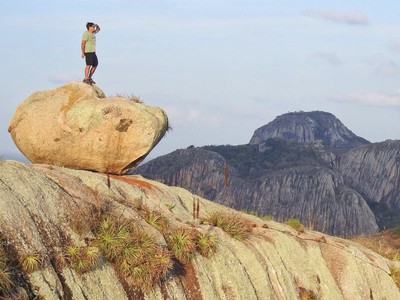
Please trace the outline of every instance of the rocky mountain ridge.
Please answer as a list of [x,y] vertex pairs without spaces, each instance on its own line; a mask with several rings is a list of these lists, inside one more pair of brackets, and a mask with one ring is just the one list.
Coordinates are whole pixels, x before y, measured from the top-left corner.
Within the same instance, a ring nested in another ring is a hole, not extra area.
[[153,160],[139,167],[134,171],[169,185],[178,185],[204,197],[239,210],[256,211],[261,215],[269,215],[280,221],[298,217],[303,223],[316,230],[335,235],[348,236],[373,233],[382,228],[398,225],[400,213],[400,162],[400,141],[389,141],[373,144],[355,135],[331,114],[322,112],[302,112],[285,114],[272,122],[256,130],[249,144],[236,146],[208,146],[178,150]]
[[364,145],[371,143],[370,142],[356,135],[351,131],[338,119],[332,114],[326,112],[320,111],[305,112],[299,111],[278,116],[271,122],[255,130],[249,144],[259,144],[271,138],[277,138],[288,141],[293,141],[299,143],[308,143],[319,142],[326,147],[335,148],[352,148]]

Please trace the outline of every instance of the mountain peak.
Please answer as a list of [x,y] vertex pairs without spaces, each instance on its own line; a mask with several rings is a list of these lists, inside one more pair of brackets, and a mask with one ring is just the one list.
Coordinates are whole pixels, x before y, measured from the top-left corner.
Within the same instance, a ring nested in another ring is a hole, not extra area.
[[266,139],[275,138],[302,143],[322,143],[324,146],[334,148],[353,148],[364,145],[369,144],[370,142],[356,135],[350,130],[339,120],[333,114],[321,111],[314,111],[308,112],[301,111],[297,112],[292,112],[281,115],[277,117],[271,122],[255,130],[249,144],[262,144]]

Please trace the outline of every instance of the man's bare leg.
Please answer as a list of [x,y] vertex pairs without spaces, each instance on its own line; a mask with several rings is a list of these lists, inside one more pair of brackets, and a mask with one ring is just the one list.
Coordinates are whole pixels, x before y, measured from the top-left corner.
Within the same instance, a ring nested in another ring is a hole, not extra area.
[[92,75],[93,75],[96,69],[96,66],[92,66],[89,72],[89,79],[93,85],[94,84],[96,83],[92,80]]
[[85,79],[89,79],[90,75],[89,77],[90,73],[91,66],[90,65],[86,65],[85,69],[85,73],[84,76],[85,74]]
[[94,73],[96,69],[97,68],[93,66],[90,68],[89,77],[90,79]]

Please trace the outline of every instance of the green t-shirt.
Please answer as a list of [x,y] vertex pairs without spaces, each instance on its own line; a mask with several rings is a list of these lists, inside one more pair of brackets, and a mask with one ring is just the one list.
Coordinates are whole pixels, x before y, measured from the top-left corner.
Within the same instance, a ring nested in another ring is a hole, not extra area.
[[95,52],[96,48],[96,37],[94,33],[90,33],[89,31],[85,31],[81,39],[86,41],[85,46],[85,51],[83,52],[88,53]]

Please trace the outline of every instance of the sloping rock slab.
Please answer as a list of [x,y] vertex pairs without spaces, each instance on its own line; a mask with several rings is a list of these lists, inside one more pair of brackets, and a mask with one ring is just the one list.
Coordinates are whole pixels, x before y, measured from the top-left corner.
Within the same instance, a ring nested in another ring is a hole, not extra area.
[[[323,300],[342,299],[360,300],[369,299],[400,299],[400,293],[390,273],[399,268],[398,262],[390,261],[357,243],[308,230],[299,232],[286,225],[271,221],[265,221],[242,212],[239,217],[254,225],[246,240],[240,241],[233,238],[219,228],[193,219],[192,210],[194,199],[200,202],[199,217],[204,218],[214,213],[239,213],[197,196],[179,187],[171,187],[137,176],[107,176],[103,174],[44,165],[27,165],[11,161],[0,161],[0,230],[3,241],[15,254],[16,259],[29,252],[43,258],[42,266],[33,272],[20,277],[31,295],[41,299],[105,299],[144,299],[148,300],[169,299],[244,299],[248,300],[271,299],[319,299]],[[88,246],[93,238],[93,225],[100,223],[100,217],[96,212],[105,208],[112,214],[130,222],[135,222],[143,231],[156,237],[160,244],[165,244],[162,232],[148,224],[140,211],[141,204],[146,204],[150,211],[158,211],[167,219],[171,228],[184,228],[214,234],[218,241],[217,251],[208,258],[196,253],[192,261],[183,266],[171,269],[167,276],[152,288],[139,294],[125,285],[124,278],[118,275],[114,264],[104,259],[90,271],[81,274],[67,264],[63,267],[51,262],[55,253],[69,245]]]

